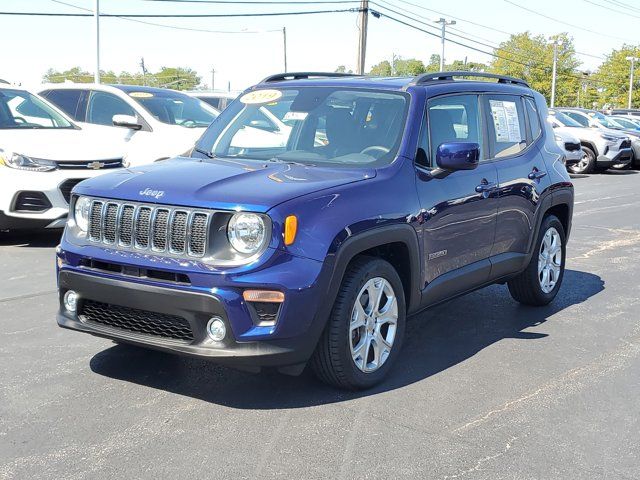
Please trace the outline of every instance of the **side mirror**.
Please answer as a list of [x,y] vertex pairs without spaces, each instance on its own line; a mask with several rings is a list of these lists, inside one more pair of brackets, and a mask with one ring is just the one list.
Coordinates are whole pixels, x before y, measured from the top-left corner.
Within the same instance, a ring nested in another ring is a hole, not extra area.
[[444,170],[454,171],[459,170],[470,170],[475,169],[478,165],[480,157],[480,148],[479,144],[471,142],[447,142],[439,145],[436,154],[436,163],[438,167]]
[[136,117],[131,115],[117,114],[112,117],[112,122],[114,126],[124,127],[129,129],[138,130],[142,129],[142,125],[141,125]]

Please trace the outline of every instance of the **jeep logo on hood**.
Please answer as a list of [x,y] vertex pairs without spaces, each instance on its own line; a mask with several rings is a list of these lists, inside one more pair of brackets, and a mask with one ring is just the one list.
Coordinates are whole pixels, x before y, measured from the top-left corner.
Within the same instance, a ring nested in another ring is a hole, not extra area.
[[161,190],[153,190],[149,188],[140,191],[139,194],[142,196],[152,197],[156,199],[159,199],[164,196],[165,192]]

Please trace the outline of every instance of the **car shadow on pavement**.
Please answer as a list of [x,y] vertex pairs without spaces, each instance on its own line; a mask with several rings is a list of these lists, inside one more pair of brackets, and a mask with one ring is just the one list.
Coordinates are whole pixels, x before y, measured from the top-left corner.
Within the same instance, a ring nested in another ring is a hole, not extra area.
[[300,408],[343,401],[401,388],[437,374],[468,359],[483,349],[503,339],[536,340],[547,336],[542,325],[555,314],[573,305],[584,302],[604,289],[604,282],[598,275],[574,270],[566,270],[562,287],[558,296],[549,306],[539,308],[522,306],[511,299],[505,286],[495,285],[437,306],[409,319],[402,352],[387,380],[375,388],[362,392],[344,392],[329,387],[316,380],[308,367],[300,377],[292,377],[268,371],[256,375],[231,369],[202,360],[184,357],[126,345],[116,345],[97,354],[89,361],[92,371],[103,376],[167,391],[204,401],[239,409],[277,409]]
[[30,230],[26,231],[20,231],[0,232],[0,246],[28,247],[33,248],[51,248],[57,246],[60,242],[62,230],[48,230],[33,231]]

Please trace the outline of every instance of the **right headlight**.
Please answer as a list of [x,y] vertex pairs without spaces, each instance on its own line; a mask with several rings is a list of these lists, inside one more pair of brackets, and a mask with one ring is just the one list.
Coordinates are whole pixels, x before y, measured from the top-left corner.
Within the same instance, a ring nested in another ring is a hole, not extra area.
[[77,226],[81,233],[85,234],[88,229],[91,201],[88,197],[79,196],[77,199],[74,206],[74,219]]
[[606,134],[600,134],[601,138],[609,142],[616,142],[620,140],[622,139],[619,137],[614,136]]
[[227,232],[228,238],[231,245],[235,250],[243,254],[255,254],[263,247],[265,242],[267,229],[263,218],[259,215],[252,213],[240,212],[233,215],[228,223]]
[[31,171],[44,172],[55,170],[57,169],[57,164],[53,161],[41,159],[35,159],[21,154],[5,151],[0,148],[0,164],[14,169]]

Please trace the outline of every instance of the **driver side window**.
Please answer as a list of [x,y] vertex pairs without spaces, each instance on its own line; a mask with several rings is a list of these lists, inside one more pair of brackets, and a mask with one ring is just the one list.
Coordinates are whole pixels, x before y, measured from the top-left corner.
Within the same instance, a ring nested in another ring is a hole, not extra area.
[[478,104],[479,100],[477,95],[464,94],[439,97],[430,100],[427,105],[426,128],[424,128],[420,140],[417,163],[427,167],[434,167],[436,163],[436,153],[439,146],[444,143],[451,142],[469,142],[478,143],[482,150],[481,129]]
[[87,120],[88,123],[103,125],[112,126],[112,117],[117,114],[121,114],[135,116],[135,111],[123,100],[110,93],[95,91],[91,93],[88,107]]

